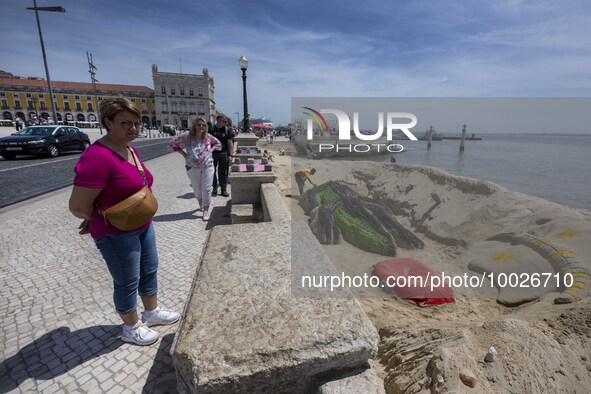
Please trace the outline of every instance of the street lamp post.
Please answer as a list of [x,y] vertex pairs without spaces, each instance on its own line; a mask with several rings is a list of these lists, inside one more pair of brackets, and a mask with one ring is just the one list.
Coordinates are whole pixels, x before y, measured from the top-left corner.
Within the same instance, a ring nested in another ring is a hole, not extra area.
[[49,73],[48,68],[42,33],[38,11],[60,12],[65,13],[65,8],[57,6],[53,7],[37,7],[36,0],[32,0],[34,1],[34,7],[27,7],[28,10],[35,10],[36,19],[40,40],[43,58],[49,93],[52,106],[52,110],[54,118],[56,125],[58,121],[55,102],[53,95],[53,92]]
[[96,74],[95,70],[97,70],[96,66],[94,66],[92,56],[87,50],[87,58],[89,65],[89,71],[94,92],[95,99],[96,105],[96,111],[98,115],[98,121],[100,133],[101,137],[103,135],[102,124],[100,117],[99,103],[97,90],[96,83],[99,82],[96,78]]
[[244,117],[243,126],[243,132],[247,133],[249,130],[248,107],[247,102],[246,79],[246,72],[248,64],[248,60],[243,54],[239,59],[240,67],[242,71],[243,87],[243,101],[244,105],[243,110]]

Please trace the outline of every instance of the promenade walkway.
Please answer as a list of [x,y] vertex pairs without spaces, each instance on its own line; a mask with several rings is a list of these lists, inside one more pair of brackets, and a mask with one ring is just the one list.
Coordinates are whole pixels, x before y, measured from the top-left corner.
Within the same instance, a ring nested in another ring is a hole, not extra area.
[[[0,392],[90,392],[127,393],[176,391],[176,379],[169,350],[179,324],[156,328],[162,335],[156,344],[145,348],[125,343],[119,339],[120,321],[113,308],[111,278],[103,261],[90,236],[79,236],[77,228],[80,221],[71,215],[67,206],[71,187],[9,207],[0,210]],[[159,280],[159,299],[162,306],[182,312],[210,227],[229,223],[229,198],[217,197],[213,200],[212,220],[207,224],[202,221],[179,155],[169,154],[146,162],[154,177],[154,192],[159,202],[159,209],[154,219],[160,257]]]

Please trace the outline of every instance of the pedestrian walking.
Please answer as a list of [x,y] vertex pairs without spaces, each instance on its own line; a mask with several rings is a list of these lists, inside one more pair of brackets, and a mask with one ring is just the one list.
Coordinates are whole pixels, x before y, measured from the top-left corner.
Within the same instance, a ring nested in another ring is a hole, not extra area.
[[23,122],[22,120],[18,115],[15,120],[15,127],[16,131],[20,131],[23,127]]
[[212,196],[217,196],[218,192],[218,184],[221,190],[221,195],[225,197],[229,197],[227,190],[229,164],[233,156],[234,148],[233,140],[234,136],[226,125],[226,117],[222,115],[218,115],[216,118],[216,124],[212,125],[210,132],[215,137],[221,142],[222,150],[213,152],[213,157],[214,173],[212,185],[213,187]]
[[306,151],[307,159],[310,160],[314,159],[314,155],[315,155],[313,150],[310,144],[307,144],[306,147]]
[[199,209],[203,212],[202,221],[209,221],[209,214],[208,210],[210,205],[213,186],[214,165],[213,152],[222,149],[221,142],[215,137],[208,133],[207,123],[204,118],[199,117],[194,122],[189,132],[184,132],[172,139],[169,143],[168,151],[177,152],[185,158],[185,167],[199,205]]
[[[83,225],[88,225],[88,229],[108,268],[113,280],[113,297],[116,310],[123,322],[121,340],[138,345],[148,345],[157,341],[160,335],[149,326],[172,324],[179,320],[181,314],[159,307],[157,298],[158,286],[157,280],[158,256],[155,234],[151,218],[136,228],[129,230],[121,230],[100,213],[122,201],[127,200],[137,192],[152,185],[153,177],[141,161],[134,148],[127,145],[137,137],[141,126],[140,120],[141,114],[127,98],[107,98],[100,103],[101,122],[107,131],[105,135],[93,144],[82,154],[75,167],[74,186],[70,197],[69,208],[73,215],[84,220]],[[145,309],[141,314],[141,321],[137,312],[137,299],[138,293]]]

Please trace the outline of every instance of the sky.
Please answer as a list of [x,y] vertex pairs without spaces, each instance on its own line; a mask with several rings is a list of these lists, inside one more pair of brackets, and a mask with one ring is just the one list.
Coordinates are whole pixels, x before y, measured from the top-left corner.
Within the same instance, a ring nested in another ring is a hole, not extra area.
[[[277,125],[291,122],[291,97],[588,97],[591,90],[591,1],[507,0],[484,1],[468,0],[384,0],[298,1],[277,0],[261,1],[108,0],[94,1],[68,0],[37,0],[37,6],[64,6],[66,13],[39,12],[51,79],[58,81],[90,82],[86,51],[92,52],[99,82],[103,83],[140,85],[152,88],[151,65],[156,63],[160,71],[201,74],[204,67],[215,80],[216,107],[235,118],[243,113],[242,80],[238,60],[244,54],[249,60],[247,75],[248,104],[251,117],[268,117]],[[0,49],[0,69],[21,76],[45,76],[34,12],[25,8],[33,6],[33,0],[0,0]]]
[[[486,134],[522,133],[535,134],[557,134],[591,135],[591,97],[437,97],[433,98],[417,97],[359,97],[347,98],[297,97],[292,100],[292,112],[295,116],[296,127],[308,131],[308,120],[314,130],[327,127],[336,131],[362,130],[374,136],[386,136],[388,125],[394,130],[401,130],[397,125],[403,125],[417,137],[424,135],[428,129],[433,128],[434,132],[449,136],[459,136],[465,124],[468,135],[473,133],[481,137]],[[322,121],[312,110],[319,112],[323,116],[326,126]],[[343,112],[342,119],[337,119],[335,110]]]

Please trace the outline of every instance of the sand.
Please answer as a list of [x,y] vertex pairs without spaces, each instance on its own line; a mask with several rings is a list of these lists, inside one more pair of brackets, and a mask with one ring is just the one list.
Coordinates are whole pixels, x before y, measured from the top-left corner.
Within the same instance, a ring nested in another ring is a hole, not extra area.
[[[427,263],[434,270],[454,275],[492,273],[499,275],[521,274],[523,285],[528,274],[578,273],[575,286],[558,288],[554,285],[522,287],[492,286],[486,281],[484,288],[453,287],[456,303],[421,309],[415,303],[397,298],[389,290],[369,288],[352,289],[380,334],[379,355],[371,364],[383,379],[387,393],[442,392],[589,392],[591,385],[591,304],[588,285],[591,266],[591,215],[538,198],[511,191],[490,182],[455,176],[433,168],[399,164],[306,159],[296,156],[288,143],[263,146],[275,154],[274,170],[278,175],[277,186],[294,218],[307,219],[298,203],[297,188],[292,182],[294,170],[311,166],[318,170],[313,179],[318,184],[333,180],[342,180],[362,195],[374,198],[392,211],[398,221],[424,241],[424,249],[398,249],[396,257],[411,257]],[[374,264],[389,258],[363,251],[343,241],[337,245],[323,245],[337,269],[351,275],[369,274]],[[460,372],[476,378],[476,388],[470,388],[460,381]],[[497,360],[492,363],[483,361],[490,346],[497,349]],[[512,233],[514,238],[488,239],[502,233]],[[284,147],[290,156],[279,157],[277,151]]]

